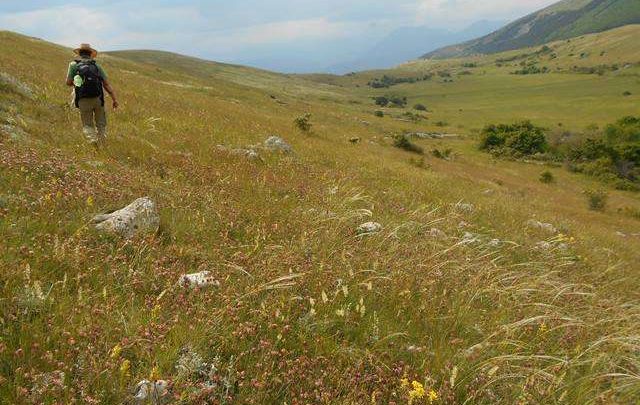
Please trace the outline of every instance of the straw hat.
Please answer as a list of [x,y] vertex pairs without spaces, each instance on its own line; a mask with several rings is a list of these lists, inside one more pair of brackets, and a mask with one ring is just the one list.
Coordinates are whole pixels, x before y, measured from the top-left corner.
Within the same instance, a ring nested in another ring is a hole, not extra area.
[[91,57],[94,58],[96,57],[98,53],[97,50],[93,49],[90,44],[84,43],[82,44],[81,44],[79,48],[74,49],[74,53],[77,55],[80,55],[80,52],[84,51],[89,52],[91,52]]

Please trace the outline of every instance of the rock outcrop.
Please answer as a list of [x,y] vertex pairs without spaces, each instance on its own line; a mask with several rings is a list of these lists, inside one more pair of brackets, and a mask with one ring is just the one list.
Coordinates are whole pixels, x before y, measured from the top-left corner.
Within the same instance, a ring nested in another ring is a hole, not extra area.
[[144,197],[136,200],[129,205],[117,211],[107,214],[99,215],[93,218],[93,222],[98,230],[119,235],[126,238],[131,238],[139,234],[153,233],[157,231],[160,223],[160,219],[156,205],[149,197]]

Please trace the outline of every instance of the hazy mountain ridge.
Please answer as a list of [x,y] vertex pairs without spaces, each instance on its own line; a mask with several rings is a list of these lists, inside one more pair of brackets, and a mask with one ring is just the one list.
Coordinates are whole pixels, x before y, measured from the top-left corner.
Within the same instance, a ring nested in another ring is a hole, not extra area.
[[539,45],[555,40],[566,39],[586,34],[599,32],[625,25],[632,24],[640,22],[640,3],[636,0],[565,0],[551,6],[524,17],[491,34],[471,41],[442,48],[424,55],[425,59],[433,58],[435,59],[494,53]]

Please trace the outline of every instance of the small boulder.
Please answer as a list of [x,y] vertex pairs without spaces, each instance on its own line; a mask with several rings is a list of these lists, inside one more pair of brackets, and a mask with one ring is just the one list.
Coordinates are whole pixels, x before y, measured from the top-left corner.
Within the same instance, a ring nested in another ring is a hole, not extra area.
[[158,380],[154,382],[145,379],[139,382],[136,387],[134,393],[134,399],[137,404],[147,404],[158,405],[167,403],[170,398],[168,387],[168,382],[164,380]]
[[16,78],[4,72],[0,72],[0,84],[9,87],[18,93],[28,98],[32,99],[35,97],[33,89],[28,85],[22,82]]
[[455,207],[457,211],[461,212],[470,213],[474,211],[475,209],[474,205],[469,203],[464,203],[460,201],[461,202],[456,203]]
[[547,223],[543,223],[539,221],[535,220],[531,220],[527,221],[527,225],[529,228],[536,229],[544,231],[548,233],[554,233],[552,234],[558,233],[558,231],[556,227],[551,224]]
[[179,281],[179,285],[188,288],[200,288],[210,286],[219,286],[220,284],[218,280],[214,279],[209,271],[203,271],[198,273],[186,274],[180,277]]
[[148,197],[144,197],[136,200],[129,205],[119,210],[109,214],[104,214],[94,217],[92,221],[98,230],[119,235],[126,238],[131,238],[138,234],[153,233],[158,230],[160,223],[160,218],[155,203]]
[[264,142],[263,146],[268,150],[277,152],[278,151],[285,153],[292,153],[293,151],[292,147],[285,141],[281,138],[277,136],[271,136]]
[[374,222],[368,222],[363,224],[362,224],[357,228],[356,232],[358,235],[362,235],[378,233],[382,231],[383,227],[380,223]]
[[447,237],[446,233],[441,230],[437,228],[431,228],[431,230],[429,232],[429,236],[433,238],[440,239],[444,239]]

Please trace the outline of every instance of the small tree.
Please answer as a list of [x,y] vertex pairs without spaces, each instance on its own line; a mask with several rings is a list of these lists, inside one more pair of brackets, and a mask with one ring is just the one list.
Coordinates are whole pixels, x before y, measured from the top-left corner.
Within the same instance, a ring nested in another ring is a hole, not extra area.
[[304,132],[308,132],[310,131],[312,127],[312,123],[310,121],[311,117],[311,113],[305,113],[305,114],[294,119],[294,123],[297,128]]
[[403,135],[398,135],[394,136],[394,146],[398,148],[403,149],[410,152],[422,155],[424,154],[423,148],[411,142],[408,135],[401,134]]
[[608,197],[608,193],[604,190],[587,190],[583,193],[587,196],[589,209],[595,211],[601,211],[601,212],[605,210]]
[[539,178],[540,182],[547,184],[553,183],[555,179],[554,178],[553,174],[549,171],[547,170],[543,172],[542,172]]

